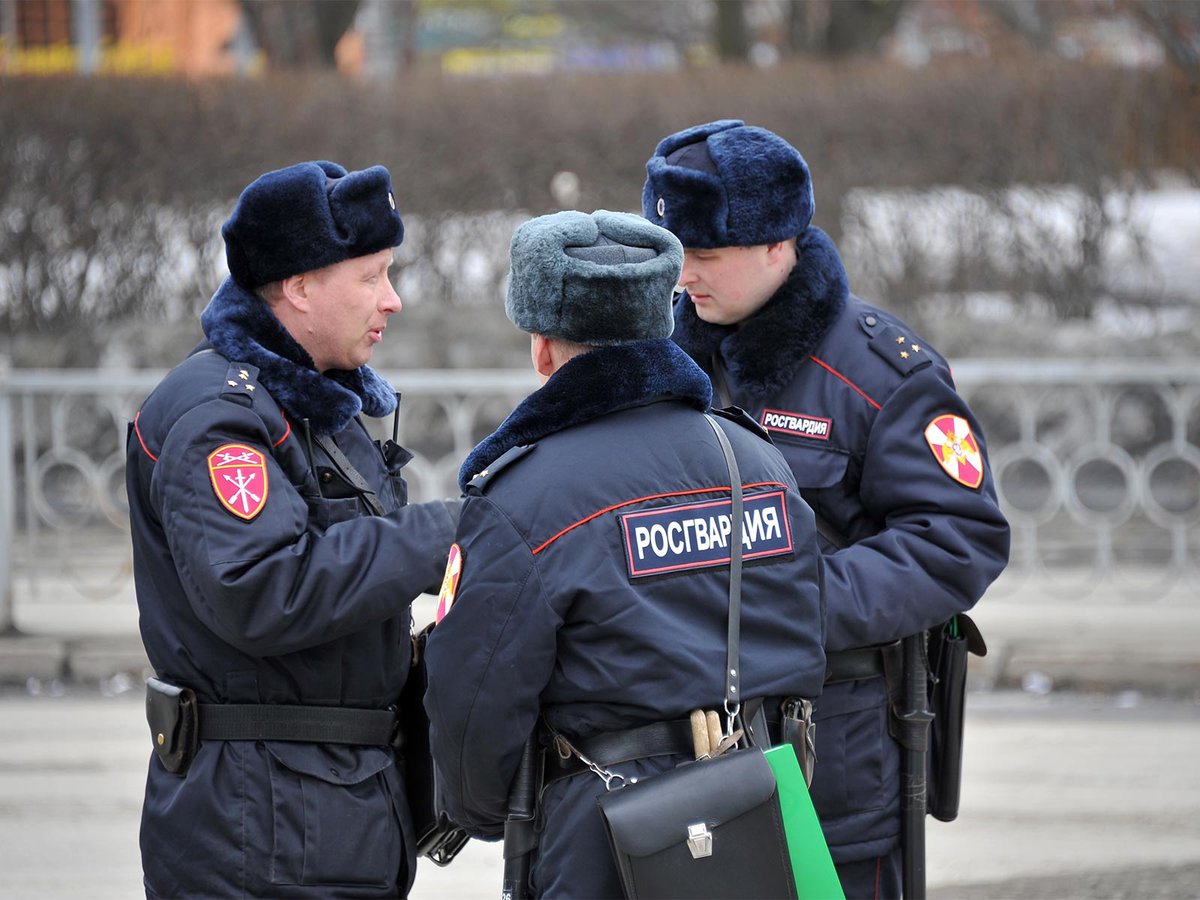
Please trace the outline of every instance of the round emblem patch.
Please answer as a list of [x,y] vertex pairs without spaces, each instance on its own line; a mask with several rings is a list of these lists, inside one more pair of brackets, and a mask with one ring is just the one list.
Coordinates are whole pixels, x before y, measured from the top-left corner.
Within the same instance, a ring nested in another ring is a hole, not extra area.
[[267,470],[264,454],[260,451],[245,444],[229,443],[221,446],[208,455],[207,461],[210,479],[216,495],[222,506],[237,517],[250,522],[265,508],[268,492]]
[[967,421],[961,417],[950,414],[945,414],[937,417],[930,422],[923,433],[936,459],[946,473],[957,482],[969,488],[978,488],[983,479],[984,465],[980,449]]
[[450,610],[453,604],[461,576],[463,564],[463,555],[459,544],[453,543],[450,548],[443,581],[440,589],[435,621],[440,622]]

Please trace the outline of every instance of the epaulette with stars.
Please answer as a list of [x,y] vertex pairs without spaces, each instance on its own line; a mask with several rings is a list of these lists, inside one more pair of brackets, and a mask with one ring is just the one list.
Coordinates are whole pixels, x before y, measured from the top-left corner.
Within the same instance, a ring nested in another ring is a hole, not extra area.
[[859,319],[864,330],[871,336],[869,344],[873,351],[891,364],[896,370],[905,375],[931,364],[933,360],[917,340],[896,325],[883,323],[876,315],[867,313]]
[[227,372],[221,395],[223,399],[228,399],[246,405],[252,403],[254,394],[259,388],[257,383],[258,369],[251,365],[239,362],[232,362]]

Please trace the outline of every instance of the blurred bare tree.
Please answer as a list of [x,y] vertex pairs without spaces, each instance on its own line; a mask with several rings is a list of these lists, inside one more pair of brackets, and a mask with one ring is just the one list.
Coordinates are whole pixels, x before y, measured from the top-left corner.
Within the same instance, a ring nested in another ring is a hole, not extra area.
[[1051,46],[1054,36],[1046,14],[1051,13],[1050,5],[1041,0],[976,0],[979,6],[988,12],[1014,32],[1024,37],[1037,49],[1044,50]]
[[827,25],[825,29],[823,42],[818,49],[831,56],[839,57],[875,51],[883,39],[894,30],[905,5],[905,0],[839,0],[830,3]]
[[257,45],[266,55],[272,68],[286,69],[293,68],[336,67],[335,47],[353,22],[359,6],[358,0],[240,0],[247,23]]
[[715,42],[719,58],[726,62],[743,62],[747,60],[750,47],[750,39],[745,18],[745,3],[741,0],[722,0],[715,4],[717,13],[715,20]]
[[1196,39],[1200,32],[1200,0],[1172,0],[1168,2],[1153,2],[1149,0],[1122,0],[1121,7],[1127,9],[1143,23],[1158,40],[1165,50],[1168,59],[1187,79],[1193,91],[1200,90],[1200,48]]
[[832,57],[844,57],[877,52],[884,39],[894,31],[908,0],[786,0],[783,25],[784,47],[788,53],[795,55],[817,54]]

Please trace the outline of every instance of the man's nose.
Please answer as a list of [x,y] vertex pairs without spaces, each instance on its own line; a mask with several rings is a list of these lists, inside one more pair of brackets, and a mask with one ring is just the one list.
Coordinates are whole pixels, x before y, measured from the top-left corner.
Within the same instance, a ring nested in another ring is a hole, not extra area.
[[402,308],[403,304],[399,295],[389,278],[386,293],[379,308],[390,315],[399,312]]

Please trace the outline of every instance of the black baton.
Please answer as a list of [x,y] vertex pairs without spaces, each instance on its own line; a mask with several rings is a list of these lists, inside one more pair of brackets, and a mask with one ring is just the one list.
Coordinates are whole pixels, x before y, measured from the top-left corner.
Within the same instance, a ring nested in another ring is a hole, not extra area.
[[505,821],[503,845],[504,864],[501,900],[525,900],[530,897],[529,879],[532,850],[536,847],[535,819],[537,799],[537,777],[538,749],[536,735],[531,735],[524,746],[520,762],[510,789],[508,814]]
[[903,705],[899,720],[902,746],[901,797],[903,852],[903,889],[905,900],[924,900],[926,893],[926,872],[925,822],[927,793],[927,761],[928,733],[932,715],[928,707],[926,651],[926,632],[921,632],[903,639]]

